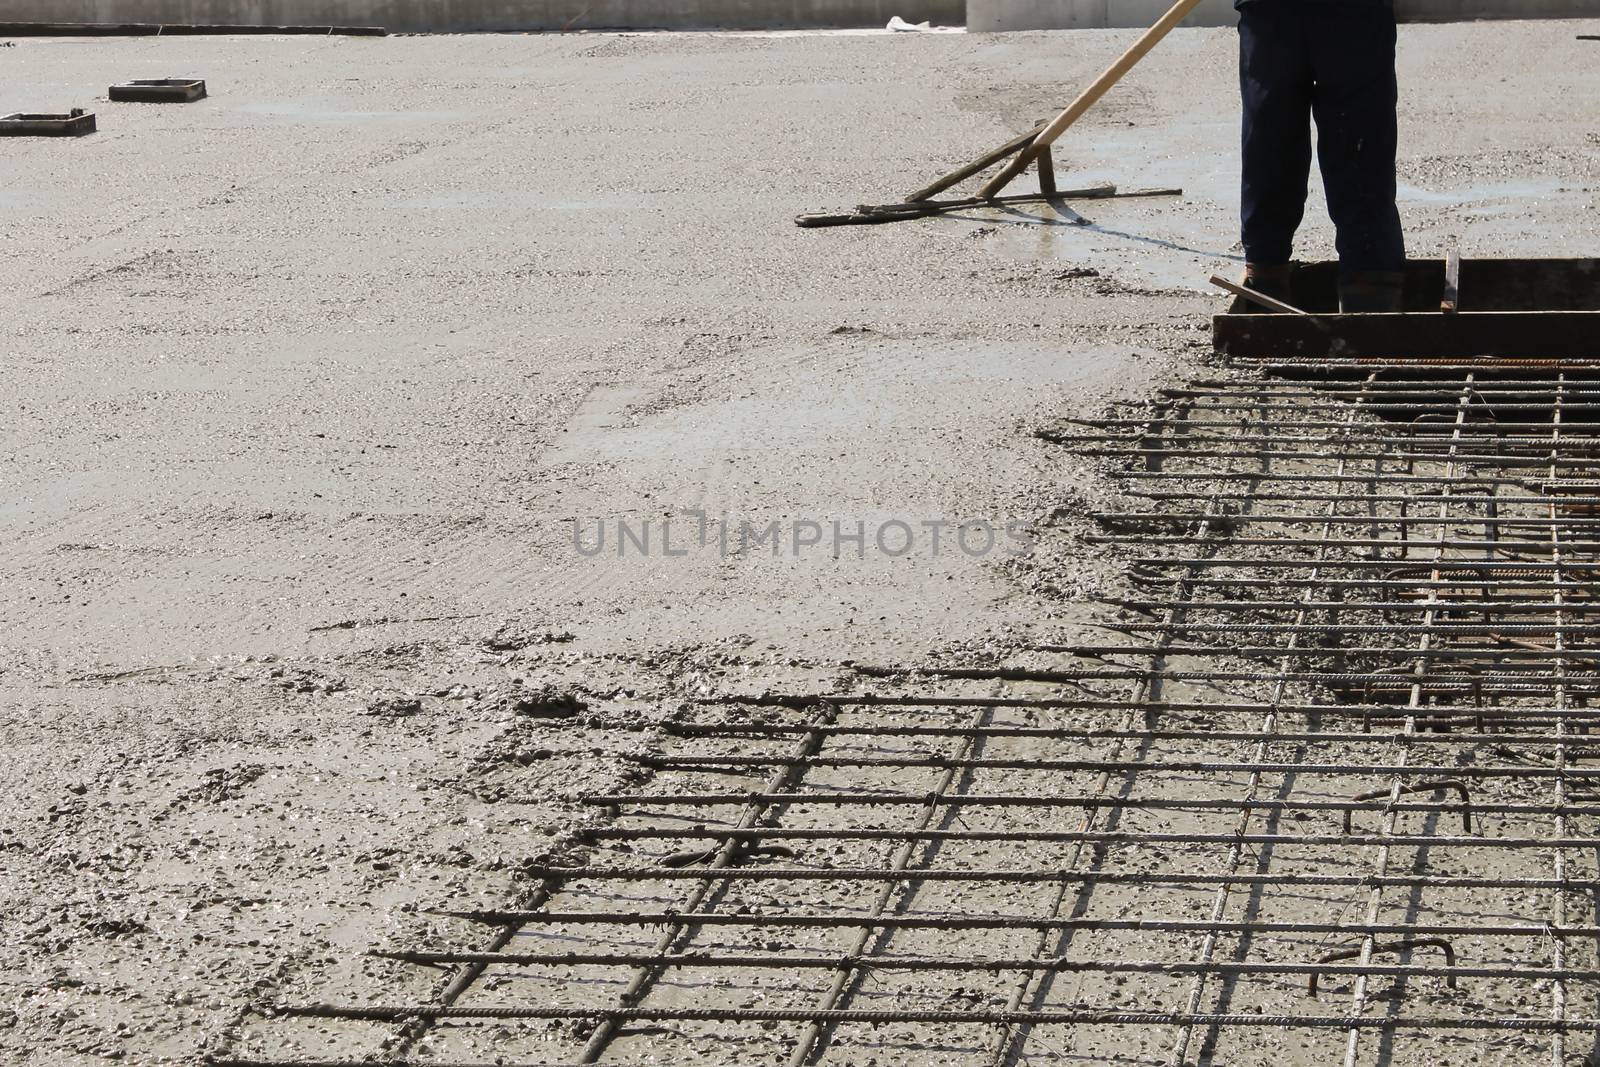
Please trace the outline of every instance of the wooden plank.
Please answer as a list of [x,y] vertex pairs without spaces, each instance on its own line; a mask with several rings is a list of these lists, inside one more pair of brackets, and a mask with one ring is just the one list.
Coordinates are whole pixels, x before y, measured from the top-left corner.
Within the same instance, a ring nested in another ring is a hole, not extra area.
[[1529,359],[1600,359],[1600,311],[1468,311],[1451,314],[1429,313],[1322,315],[1223,314],[1213,318],[1214,345],[1219,352],[1232,357],[1250,359],[1424,357],[1439,359],[1472,359],[1482,357]]
[[1440,307],[1442,313],[1453,314],[1458,312],[1461,263],[1459,248],[1452,247],[1446,258],[1445,283]]
[[[1512,311],[1600,311],[1600,260],[1580,258],[1473,258],[1462,255],[1457,308],[1475,312]],[[1301,263],[1295,277],[1296,303],[1313,314],[1334,314],[1337,310],[1338,263],[1334,262]],[[1429,310],[1435,309],[1445,287],[1446,259],[1442,256],[1409,262],[1407,269],[1407,291],[1418,294],[1436,294]],[[1471,290],[1471,305],[1462,302],[1464,291]]]

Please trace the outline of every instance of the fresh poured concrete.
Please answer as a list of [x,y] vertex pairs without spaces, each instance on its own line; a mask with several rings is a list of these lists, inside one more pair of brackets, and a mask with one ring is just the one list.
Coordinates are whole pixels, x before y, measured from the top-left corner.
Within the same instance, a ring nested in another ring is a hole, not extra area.
[[[795,213],[890,200],[1011,136],[1062,103],[1128,45],[1131,31],[1058,34],[25,40],[1,50],[0,111],[91,107],[102,132],[79,140],[10,140],[0,152],[0,373],[8,415],[0,431],[0,745],[0,1064],[189,1064],[254,1002],[315,999],[381,1004],[431,995],[433,976],[364,956],[371,947],[467,943],[421,907],[506,903],[528,885],[520,870],[582,818],[570,792],[627,788],[646,728],[698,693],[859,686],[843,662],[899,662],[1083,638],[1084,596],[1115,585],[1115,566],[1072,536],[1094,495],[1096,471],[1033,436],[1038,427],[1180,382],[1209,354],[1210,272],[1237,270],[1235,37],[1227,29],[1180,30],[1060,144],[1062,182],[1184,187],[1183,198],[1078,203],[1078,212],[1025,208],[857,229],[797,230]],[[1415,255],[1591,255],[1600,249],[1600,44],[1573,40],[1600,22],[1403,27],[1401,204]],[[1026,559],[942,551],[731,551],[693,540],[692,511],[806,532],[801,523],[1023,519],[1040,536]],[[677,517],[674,552],[583,555],[572,534]],[[192,106],[109,105],[112,80],[205,76],[213,96]],[[571,720],[516,716],[505,695],[517,682],[579,694],[590,708]],[[1315,198],[1300,253],[1327,257],[1330,232]],[[1293,1047],[1239,1062],[1324,1063]]]

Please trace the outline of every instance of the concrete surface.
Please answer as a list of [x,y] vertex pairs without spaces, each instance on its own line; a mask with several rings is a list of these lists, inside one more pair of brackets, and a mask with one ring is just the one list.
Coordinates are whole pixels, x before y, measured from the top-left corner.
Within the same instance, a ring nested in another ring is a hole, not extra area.
[[[1035,427],[1176,381],[1209,351],[1207,274],[1236,269],[1234,37],[1216,29],[1180,31],[1061,144],[1062,181],[1184,186],[1184,198],[1079,204],[1084,217],[1031,208],[858,229],[797,230],[793,214],[889,200],[1025,128],[1112,60],[1132,34],[671,36],[29,40],[1,50],[0,110],[93,107],[102,132],[79,140],[15,140],[0,155],[0,371],[10,403],[0,451],[0,739],[0,1063],[186,1063],[256,1000],[309,995],[395,1001],[431,988],[431,979],[362,954],[440,928],[416,908],[511,899],[522,862],[560,840],[578,818],[570,790],[626,785],[640,737],[689,694],[837,684],[843,661],[910,662],[935,653],[1081,635],[1084,597],[1118,575],[1069,536],[1095,477],[1031,437]],[[1600,244],[1600,46],[1572,39],[1600,24],[1542,23],[1404,28],[1401,201],[1414,253],[1593,255]],[[1022,560],[932,551],[722,551],[584,556],[572,534],[690,511],[756,523],[1023,520],[1041,540]],[[110,81],[176,74],[206,77],[213,96],[192,106],[109,105]],[[516,715],[516,693],[545,684],[583,696],[585,718],[555,723]],[[1315,198],[1300,254],[1327,257],[1331,235]]]
[[695,28],[762,29],[806,27],[883,27],[896,14],[913,23],[960,24],[965,14],[961,0],[531,0],[0,0],[0,22],[8,21],[257,25],[382,26],[393,32],[554,31],[593,29],[676,29]]
[[[969,32],[991,32],[1099,28],[1138,28],[1151,26],[1172,4],[1166,0],[966,0],[966,25]],[[1491,19],[1571,19],[1600,17],[1600,0],[1395,0],[1397,17],[1403,22],[1441,22]],[[1238,20],[1231,0],[1204,0],[1184,24],[1199,27],[1233,26]]]

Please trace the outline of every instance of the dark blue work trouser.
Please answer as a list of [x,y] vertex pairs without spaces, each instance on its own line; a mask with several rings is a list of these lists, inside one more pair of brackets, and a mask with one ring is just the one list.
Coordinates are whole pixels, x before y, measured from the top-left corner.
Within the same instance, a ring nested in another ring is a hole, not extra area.
[[1254,0],[1241,6],[1240,23],[1243,133],[1242,229],[1246,260],[1264,266],[1289,262],[1294,235],[1303,217],[1312,153],[1310,122],[1314,115],[1318,134],[1317,151],[1343,275],[1364,271],[1399,271],[1405,264],[1404,242],[1396,204],[1397,88],[1395,69],[1396,30],[1393,9],[1385,5],[1297,0]]

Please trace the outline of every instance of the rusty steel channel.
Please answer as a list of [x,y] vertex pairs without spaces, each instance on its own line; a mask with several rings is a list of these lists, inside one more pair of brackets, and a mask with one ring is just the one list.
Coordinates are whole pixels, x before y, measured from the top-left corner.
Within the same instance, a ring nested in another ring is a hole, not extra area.
[[1600,1038],[1600,735],[1592,735],[1600,686],[1600,379],[1589,365],[1346,362],[1338,374],[1283,376],[1308,366],[1242,366],[1046,435],[1097,468],[1121,500],[1090,519],[1096,549],[1123,560],[1128,588],[1103,604],[1093,641],[1040,641],[999,662],[860,668],[861,692],[708,697],[665,725],[663,746],[636,759],[649,776],[635,791],[584,797],[604,814],[569,856],[530,869],[541,885],[533,905],[493,910],[439,902],[459,931],[458,943],[373,946],[383,958],[454,975],[435,1000],[413,1003],[285,1003],[222,1064],[330,1062],[282,1055],[332,1024],[373,1027],[369,1063],[949,1063],[1089,1062],[1379,1064],[1586,1062]]

